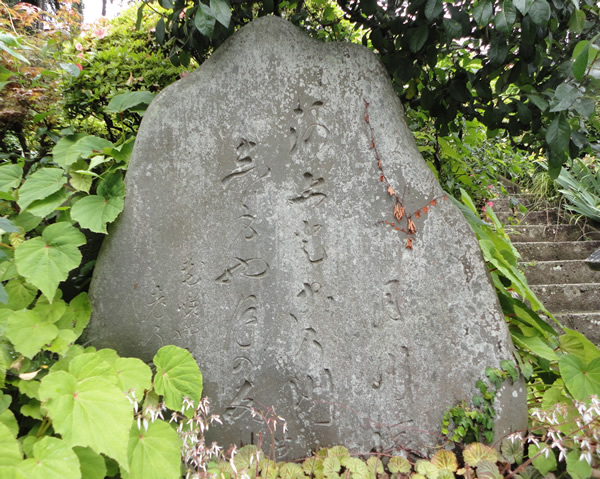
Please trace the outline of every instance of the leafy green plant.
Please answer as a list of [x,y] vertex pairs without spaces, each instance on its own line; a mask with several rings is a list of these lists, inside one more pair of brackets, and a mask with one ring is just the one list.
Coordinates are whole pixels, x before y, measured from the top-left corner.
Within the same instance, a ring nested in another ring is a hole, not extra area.
[[593,160],[587,164],[583,160],[575,159],[571,164],[569,168],[563,168],[555,181],[560,187],[559,192],[563,194],[568,203],[565,206],[567,210],[600,223],[600,168],[598,168]]
[[[66,49],[65,54],[68,75],[63,83],[62,89],[64,106],[68,117],[92,128],[98,129],[98,133],[114,141],[136,132],[144,111],[125,105],[109,104],[117,95],[132,92],[139,92],[139,99],[147,106],[153,95],[187,73],[187,69],[183,67],[175,67],[167,59],[169,53],[155,42],[151,33],[159,17],[147,9],[137,25],[136,7],[130,7],[122,12],[120,16],[109,22],[101,22],[90,27]],[[103,132],[99,128],[100,124],[104,125]]]

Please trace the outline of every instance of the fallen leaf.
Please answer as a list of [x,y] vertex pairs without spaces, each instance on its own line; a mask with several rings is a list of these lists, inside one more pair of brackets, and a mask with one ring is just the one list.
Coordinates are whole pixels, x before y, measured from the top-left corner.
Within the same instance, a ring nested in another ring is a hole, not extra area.
[[394,217],[399,221],[401,221],[404,216],[405,212],[405,208],[398,205],[400,204],[396,203],[394,206]]
[[430,205],[435,206],[437,206],[437,201],[438,200],[434,199],[432,201],[431,199]]
[[417,218],[420,218],[421,214],[420,210],[417,210],[415,214],[416,219]]
[[411,249],[411,250],[413,249],[413,245],[412,242],[413,244],[412,238],[408,238],[407,241],[406,245],[406,249]]
[[429,210],[429,206],[425,206],[423,209],[423,214],[427,214]]
[[392,187],[390,186],[389,185],[387,191],[391,196],[395,196],[395,193]]
[[415,234],[417,230],[416,231],[416,226],[412,219],[410,218],[409,217],[407,221],[408,223],[408,228],[409,234]]

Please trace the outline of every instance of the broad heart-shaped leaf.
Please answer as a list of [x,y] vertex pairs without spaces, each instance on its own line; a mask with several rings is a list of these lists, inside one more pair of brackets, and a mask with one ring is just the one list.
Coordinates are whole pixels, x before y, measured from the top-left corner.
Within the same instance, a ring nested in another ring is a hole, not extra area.
[[104,479],[107,472],[105,461],[103,457],[89,448],[85,448],[77,446],[73,448],[79,460],[81,472],[81,477],[85,479]]
[[88,323],[91,315],[91,305],[87,293],[83,292],[74,298],[69,304],[62,316],[55,325],[61,329],[73,329],[77,336],[81,335],[85,327]]
[[118,380],[118,385],[122,392],[127,393],[131,390],[135,390],[137,399],[142,399],[145,390],[150,390],[152,383],[152,372],[148,365],[139,359],[135,358],[118,358],[114,365],[116,369]]
[[156,367],[154,383],[155,391],[160,395],[164,396],[164,400],[166,407],[172,410],[180,410],[182,405],[183,397],[186,396],[191,399],[196,403],[200,400],[202,392],[202,376],[199,367],[190,352],[184,349],[172,345],[161,347],[154,357],[153,362]]
[[71,209],[71,218],[79,222],[81,226],[97,233],[107,233],[106,227],[107,223],[114,221],[122,210],[124,205],[125,186],[120,172],[114,172],[107,175],[98,186],[98,195],[91,195],[83,198],[73,205]]
[[108,381],[112,384],[116,384],[117,382],[115,371],[111,364],[103,359],[101,354],[97,352],[90,352],[79,355],[71,360],[69,364],[69,373],[71,374],[79,381],[91,378],[100,377]]
[[437,451],[435,455],[431,459],[431,463],[435,465],[439,470],[447,470],[453,472],[455,472],[458,468],[457,458],[453,452],[441,449],[441,450]]
[[19,442],[7,426],[0,422],[0,466],[7,466],[16,465],[22,461],[22,456],[21,447]]
[[215,15],[213,11],[209,6],[204,4],[200,1],[198,8],[194,17],[194,24],[200,33],[208,38],[212,38],[216,21]]
[[176,432],[168,423],[156,420],[148,425],[148,430],[138,430],[136,422],[132,424],[129,440],[128,454],[130,474],[122,473],[123,479],[177,479],[181,477],[180,469],[181,459],[181,443]]
[[134,108],[138,108],[142,105],[149,105],[156,95],[148,91],[134,91],[131,92],[120,94],[113,97],[105,109],[106,112],[113,113],[118,113]]
[[23,310],[15,312],[8,317],[8,322],[5,333],[7,338],[11,341],[17,351],[26,357],[31,358],[41,351],[44,346],[50,343],[58,334],[58,328],[54,325],[48,322],[32,310]]
[[28,307],[33,301],[37,293],[37,289],[24,281],[23,279],[15,279],[8,282],[5,288],[8,295],[8,301],[7,308],[16,311]]
[[27,178],[19,190],[19,198],[17,202],[21,209],[24,210],[34,201],[46,198],[61,189],[66,182],[66,178],[62,169],[56,168],[42,168],[29,176]]
[[226,0],[210,0],[210,7],[214,14],[216,20],[226,28],[228,28],[230,23],[231,15],[231,9],[229,5]]
[[27,211],[32,214],[41,218],[44,218],[52,213],[64,203],[68,200],[72,193],[72,192],[62,188],[61,189],[47,197],[46,198],[34,201],[29,205]]
[[560,372],[567,388],[574,398],[581,401],[587,401],[591,395],[600,395],[600,358],[596,358],[587,364],[580,358],[573,354],[565,354],[560,358],[559,365]]
[[129,434],[133,419],[131,405],[120,390],[111,382],[103,377],[93,377],[77,381],[75,376],[65,371],[52,372],[42,379],[39,392],[43,407],[51,418],[53,427],[69,445],[88,447],[98,453],[104,454],[116,460],[124,470],[128,470],[127,449]]
[[46,227],[41,236],[28,240],[16,247],[15,252],[15,260],[19,274],[26,278],[28,282],[39,288],[51,303],[59,284],[67,278],[69,272],[80,264],[82,256],[77,247],[85,244],[85,236],[76,228],[65,222],[59,222]]
[[390,472],[395,473],[401,473],[405,474],[411,471],[411,464],[406,458],[399,456],[393,456],[388,463],[388,468]]
[[44,437],[33,445],[33,458],[27,459],[17,467],[22,472],[30,479],[78,479],[81,477],[79,460],[69,444],[64,441],[54,437]]
[[78,153],[79,157],[85,159],[98,154],[102,154],[104,150],[113,148],[115,146],[109,141],[99,137],[86,135],[77,141],[70,149]]
[[71,147],[81,139],[88,135],[84,133],[78,133],[76,134],[62,137],[57,143],[52,152],[53,156],[53,161],[60,166],[66,169],[80,158],[80,153]]
[[0,191],[5,192],[9,192],[12,188],[16,188],[20,183],[22,177],[23,171],[22,167],[16,164],[7,164],[0,166]]

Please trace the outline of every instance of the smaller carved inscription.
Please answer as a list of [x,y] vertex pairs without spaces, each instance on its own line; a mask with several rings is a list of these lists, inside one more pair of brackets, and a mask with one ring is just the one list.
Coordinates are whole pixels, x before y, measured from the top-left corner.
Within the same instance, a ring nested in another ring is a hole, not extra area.
[[248,259],[234,258],[234,264],[226,269],[220,276],[215,279],[216,283],[226,284],[230,284],[234,276],[243,276],[252,279],[257,279],[267,276],[269,269],[269,264],[265,261],[259,258],[250,258]]

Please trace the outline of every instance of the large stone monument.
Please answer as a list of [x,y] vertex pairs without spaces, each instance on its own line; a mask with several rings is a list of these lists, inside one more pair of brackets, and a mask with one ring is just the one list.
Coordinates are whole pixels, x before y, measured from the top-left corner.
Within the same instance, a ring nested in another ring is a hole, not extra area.
[[[205,393],[225,424],[213,430],[221,445],[251,441],[263,429],[249,410],[272,407],[287,420],[288,432],[275,438],[279,458],[301,457],[317,446],[343,444],[360,453],[376,448],[401,447],[422,451],[438,442],[441,417],[447,408],[474,395],[476,381],[513,354],[511,340],[474,236],[458,209],[445,196],[420,154],[404,119],[403,110],[384,68],[373,54],[361,46],[345,43],[321,44],[282,19],[267,16],[244,27],[219,48],[198,70],[168,88],[153,101],[142,123],[128,173],[126,208],[105,242],[95,272],[91,292],[94,310],[88,336],[94,345],[149,359],[162,345],[175,344],[190,349],[204,373]],[[498,434],[526,426],[526,393],[522,382],[506,385],[496,403]]]

